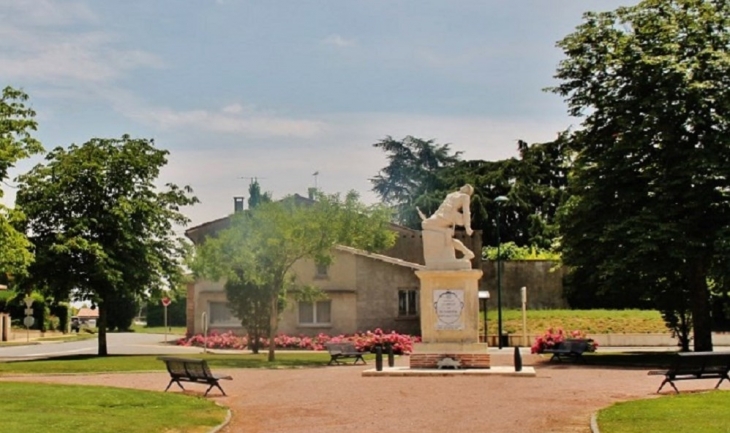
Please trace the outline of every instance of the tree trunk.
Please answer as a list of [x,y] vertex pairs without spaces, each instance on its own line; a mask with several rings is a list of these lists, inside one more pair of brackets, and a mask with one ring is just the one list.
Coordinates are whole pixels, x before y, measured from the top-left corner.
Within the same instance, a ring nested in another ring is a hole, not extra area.
[[710,298],[709,290],[707,284],[706,267],[701,258],[691,265],[689,278],[690,290],[690,306],[692,314],[694,338],[694,348],[695,352],[706,351],[712,351],[713,347],[711,329],[712,331],[712,325],[709,298]]
[[278,291],[272,295],[270,309],[270,320],[269,339],[269,343],[268,362],[275,362],[275,337],[277,329],[278,319]]
[[97,305],[99,312],[99,316],[97,324],[98,330],[98,356],[108,356],[107,345],[106,333],[107,327],[107,311],[104,303],[102,302]]

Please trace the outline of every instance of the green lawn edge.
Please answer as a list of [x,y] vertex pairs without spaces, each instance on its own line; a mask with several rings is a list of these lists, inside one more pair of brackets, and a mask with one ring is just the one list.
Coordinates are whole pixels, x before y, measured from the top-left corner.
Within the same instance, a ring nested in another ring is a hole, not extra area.
[[597,423],[601,433],[655,433],[678,432],[707,433],[722,433],[730,431],[730,391],[719,390],[663,396],[656,398],[636,400],[617,403],[599,411],[597,415]]
[[227,419],[228,409],[206,399],[187,395],[121,388],[99,386],[46,384],[4,381],[2,385],[4,395],[13,396],[3,401],[3,409],[0,413],[0,425],[3,433],[22,433],[48,431],[50,425],[54,433],[153,433],[157,432],[198,433],[207,432]]

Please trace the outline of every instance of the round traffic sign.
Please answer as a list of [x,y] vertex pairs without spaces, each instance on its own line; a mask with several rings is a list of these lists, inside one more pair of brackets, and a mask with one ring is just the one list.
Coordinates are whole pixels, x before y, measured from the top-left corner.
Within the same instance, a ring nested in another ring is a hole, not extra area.
[[168,297],[164,297],[163,296],[162,301],[163,306],[167,307],[168,306],[171,304],[171,299]]
[[30,316],[26,316],[23,322],[26,327],[29,328],[32,326],[33,326],[34,322],[35,322],[34,317]]

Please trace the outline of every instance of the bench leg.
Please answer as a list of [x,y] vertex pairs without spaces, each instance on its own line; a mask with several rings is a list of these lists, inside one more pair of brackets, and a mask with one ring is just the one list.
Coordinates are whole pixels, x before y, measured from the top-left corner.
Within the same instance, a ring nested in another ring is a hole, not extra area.
[[165,388],[164,392],[167,392],[170,387],[173,383],[177,383],[177,384],[184,392],[184,388],[179,381],[180,380],[172,379],[171,380],[166,388]]
[[335,355],[331,355],[331,358],[328,364],[329,365],[333,365],[333,361],[336,365],[338,365],[341,363],[337,360],[337,356]]
[[220,385],[219,385],[217,381],[212,383],[211,383],[209,387],[204,394],[204,397],[208,395],[209,391],[214,387],[216,387],[220,390],[223,395],[223,396],[227,396]]
[[715,387],[715,389],[718,389],[721,383],[726,379],[730,382],[730,378],[726,373],[720,380]]
[[355,364],[357,364],[358,360],[362,361],[363,364],[367,364],[362,355],[358,355],[355,360],[354,363]]
[[669,383],[678,395],[679,393],[679,392],[677,388],[671,379],[667,378],[666,377],[657,391],[658,394],[664,386],[665,384]]

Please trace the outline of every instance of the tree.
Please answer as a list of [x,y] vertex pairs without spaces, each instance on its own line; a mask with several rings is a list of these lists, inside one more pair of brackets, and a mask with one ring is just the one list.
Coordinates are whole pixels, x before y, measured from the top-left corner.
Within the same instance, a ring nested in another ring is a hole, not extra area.
[[[0,97],[0,181],[6,182],[8,175],[8,171],[20,160],[44,151],[41,143],[30,134],[37,129],[34,111],[25,105],[28,97],[24,92],[6,86]],[[22,213],[0,205],[0,273],[4,280],[9,276],[22,276],[34,258],[30,250],[31,245],[26,236],[15,227],[23,218]],[[4,193],[0,188],[0,198]]]
[[708,277],[718,261],[718,244],[726,239],[725,227],[730,226],[730,205],[728,183],[730,173],[730,3],[726,1],[696,0],[645,0],[635,6],[619,8],[609,12],[584,14],[583,24],[557,44],[566,55],[557,68],[558,85],[550,90],[566,98],[571,116],[582,117],[582,128],[570,136],[571,146],[577,154],[570,182],[571,197],[561,210],[562,258],[582,279],[579,283],[605,296],[647,301],[661,295],[665,312],[680,312],[688,304],[694,330],[694,348],[698,351],[712,350]]
[[271,193],[261,193],[260,186],[257,179],[253,179],[249,186],[249,197],[248,201],[249,209],[253,209],[261,203],[271,202]]
[[[567,198],[567,175],[572,163],[571,152],[565,131],[552,142],[530,144],[518,139],[519,157],[497,161],[459,160],[460,151],[449,156],[449,145],[441,146],[408,136],[401,143],[389,137],[375,145],[389,153],[389,164],[373,179],[374,189],[386,203],[393,205],[398,211],[399,221],[413,228],[420,229],[420,219],[417,214],[416,207],[430,215],[439,207],[445,195],[468,183],[476,188],[471,201],[472,227],[483,228],[483,245],[496,245],[496,205],[494,199],[503,194],[511,199],[501,207],[501,237],[503,241],[512,241],[521,246],[532,246],[543,249],[551,248],[557,233],[556,214],[558,206]],[[421,167],[421,160],[429,160],[433,162]]]
[[[425,140],[409,136],[400,141],[388,136],[372,146],[382,149],[387,154],[388,164],[375,177],[370,180],[373,185],[373,191],[379,195],[383,202],[395,209],[397,222],[413,228],[420,228],[420,219],[416,211],[416,198],[423,194],[423,191],[431,192],[437,189],[436,180],[437,172],[444,167],[451,167],[459,161],[461,152],[451,153],[449,144],[441,145],[435,144],[433,140]],[[443,195],[437,200],[443,200]]]
[[299,260],[308,258],[324,264],[331,264],[333,247],[339,244],[374,251],[390,248],[395,242],[395,233],[389,230],[390,211],[382,205],[364,206],[355,192],[349,192],[343,200],[338,194],[328,195],[319,193],[312,203],[304,204],[290,197],[278,202],[262,203],[253,209],[233,215],[230,227],[207,239],[196,251],[194,270],[197,275],[218,281],[225,280],[227,293],[241,296],[229,296],[229,305],[243,323],[251,323],[250,311],[259,315],[260,309],[248,302],[261,299],[261,290],[266,302],[270,343],[268,360],[275,361],[275,341],[280,305],[291,289],[301,289],[291,271],[292,265]]
[[92,139],[80,146],[74,144],[67,149],[58,147],[46,156],[46,163],[37,165],[30,172],[19,177],[19,187],[16,203],[27,215],[27,229],[36,252],[36,260],[30,269],[30,279],[25,283],[41,288],[56,299],[88,300],[99,308],[99,356],[107,356],[106,333],[108,312],[114,300],[157,295],[164,287],[177,288],[183,279],[182,260],[188,249],[182,240],[175,237],[174,226],[185,226],[189,221],[178,209],[197,202],[190,188],[167,184],[165,190],[158,190],[154,184],[162,167],[167,163],[167,151],[155,148],[153,140],[131,138],[126,134],[119,139]]

